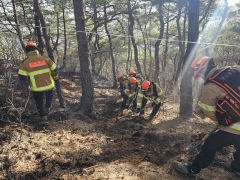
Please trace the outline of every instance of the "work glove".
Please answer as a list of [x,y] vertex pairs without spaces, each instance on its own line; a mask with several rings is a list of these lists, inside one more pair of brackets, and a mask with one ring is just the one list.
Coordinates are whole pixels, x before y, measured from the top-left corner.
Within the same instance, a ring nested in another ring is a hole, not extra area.
[[161,103],[161,98],[158,97],[155,101],[156,105],[157,104]]

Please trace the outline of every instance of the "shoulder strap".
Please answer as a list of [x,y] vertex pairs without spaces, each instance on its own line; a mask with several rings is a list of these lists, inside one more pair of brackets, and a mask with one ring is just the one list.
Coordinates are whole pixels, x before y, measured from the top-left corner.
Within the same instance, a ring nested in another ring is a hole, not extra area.
[[226,67],[226,68],[221,69],[216,72],[207,80],[207,84],[213,84],[217,86],[221,89],[229,96],[233,99],[234,99],[240,103],[240,72],[236,69],[230,67]]
[[209,77],[208,78],[205,82],[205,84],[211,83],[211,82],[219,76],[226,70],[230,68],[231,67],[226,67],[218,69]]

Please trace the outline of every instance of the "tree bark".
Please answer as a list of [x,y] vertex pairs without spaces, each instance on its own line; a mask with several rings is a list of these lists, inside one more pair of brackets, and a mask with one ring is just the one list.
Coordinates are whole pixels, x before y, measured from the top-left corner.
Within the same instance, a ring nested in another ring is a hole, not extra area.
[[34,19],[35,23],[35,34],[37,38],[38,42],[38,48],[41,55],[43,55],[43,51],[44,45],[42,38],[42,36],[40,26],[39,18],[37,14],[35,13]]
[[35,24],[35,35],[37,36],[38,44],[39,51],[41,55],[43,55],[44,43],[42,37],[41,30],[40,26],[41,28],[39,17],[37,13],[36,5],[34,5],[34,10],[35,14],[34,18]]
[[58,50],[57,49],[57,48],[59,44],[59,27],[60,23],[59,18],[59,13],[57,12],[56,11],[57,15],[56,14],[57,18],[56,16],[57,22],[57,28],[56,41],[57,42],[53,43],[53,39],[52,42],[52,44],[55,44],[53,46],[52,52],[53,50],[53,52]]
[[91,53],[91,59],[92,73],[95,74],[96,72],[96,70],[95,59],[97,55],[96,50],[97,52],[97,46],[98,36],[97,32],[98,26],[97,17],[98,19],[97,12],[97,7],[95,3],[93,5],[93,12],[94,10],[93,19],[94,26],[93,31],[94,32],[89,35],[89,40],[88,38],[89,44],[94,34],[95,36],[94,46],[94,51],[96,52]]
[[144,53],[143,62],[144,76],[145,78],[147,75],[147,66],[146,62],[147,58],[147,45],[145,32],[146,28],[145,27],[144,31],[141,25],[140,21],[137,17],[136,19],[136,23],[137,22],[139,27],[142,34],[144,47]]
[[[169,7],[168,7],[167,22],[166,28],[166,32],[165,35],[166,33],[165,46],[163,55],[162,66],[162,71],[165,72],[165,70],[167,63],[168,46],[169,40],[168,42],[169,36]],[[164,85],[163,87],[165,87]]]
[[[128,48],[127,53],[126,68],[125,67],[126,71],[126,75],[129,71],[131,69],[129,68],[130,64],[129,66],[130,62],[130,57],[132,52],[131,51],[131,39],[129,35],[128,40],[128,46],[127,44]],[[128,34],[130,34],[129,31],[129,27],[128,30]],[[128,27],[129,25],[129,19],[128,21]]]
[[128,0],[128,12],[130,24],[129,25],[129,33],[131,37],[132,44],[134,49],[134,57],[137,70],[139,74],[143,76],[141,69],[141,68],[138,58],[138,48],[135,40],[133,31],[134,23],[133,10],[132,12],[131,4],[130,0]]
[[[179,56],[179,60],[177,64],[177,67],[176,72],[173,78],[175,83],[178,79],[184,60],[185,46],[184,40],[185,42],[185,28],[186,18],[186,14],[184,15],[184,19],[183,34],[181,31],[180,20],[183,6],[182,5],[184,4],[179,3],[178,6],[178,14],[176,20],[178,36],[179,46],[179,51],[180,55]],[[184,9],[186,7],[186,3],[185,5]]]
[[161,0],[160,0],[158,6],[159,19],[160,23],[160,32],[158,38],[158,39],[155,44],[155,55],[154,53],[155,61],[155,65],[154,80],[159,83],[159,77],[158,79],[159,73],[160,64],[159,55],[159,47],[163,37],[164,31],[164,24],[162,8],[164,2]]
[[23,49],[25,49],[25,45],[23,41],[22,32],[21,32],[19,23],[18,16],[16,8],[16,4],[15,0],[12,0],[12,3],[14,15],[15,24],[17,25],[16,28],[20,43]]
[[104,25],[106,33],[108,37],[109,42],[110,54],[111,59],[112,63],[112,67],[113,79],[113,88],[116,88],[117,87],[116,74],[115,63],[115,59],[113,53],[112,38],[108,30],[107,23],[107,18],[106,5],[104,5],[104,23],[105,21]]
[[61,68],[61,69],[65,68],[66,64],[67,50],[67,38],[66,27],[65,14],[65,10],[64,3],[62,3],[62,11],[63,17],[62,18],[63,22],[64,34],[64,49],[63,60],[63,64]]
[[76,33],[78,45],[78,52],[80,63],[80,72],[82,88],[82,95],[80,105],[81,110],[85,113],[88,114],[92,112],[93,102],[94,99],[93,94],[93,88],[92,79],[89,67],[89,54],[88,45],[85,27],[85,1],[83,0],[73,0],[74,12],[76,28]]
[[53,60],[54,62],[54,57],[52,47],[51,49],[49,37],[47,33],[47,29],[45,21],[43,15],[39,6],[39,4],[38,0],[34,0],[34,10],[35,10],[37,15],[38,15],[42,28],[43,35],[45,40],[46,47],[49,58]]
[[[188,10],[188,42],[183,64],[187,66],[187,60],[191,60],[192,61],[195,57],[194,46],[197,45],[193,42],[197,42],[199,33],[199,0],[189,0],[188,3],[189,3]],[[183,116],[188,116],[192,115],[192,81],[191,70],[189,66],[186,71],[183,75],[180,87],[180,115]]]

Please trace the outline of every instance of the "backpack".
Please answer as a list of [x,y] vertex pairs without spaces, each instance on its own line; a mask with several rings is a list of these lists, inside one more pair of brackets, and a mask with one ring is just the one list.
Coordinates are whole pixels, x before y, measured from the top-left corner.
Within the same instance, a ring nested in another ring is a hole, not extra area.
[[240,72],[237,70],[233,68],[229,67],[224,67],[226,68],[219,69],[215,71],[213,75],[209,78],[207,80],[205,84],[212,84],[217,85],[220,89],[224,91],[226,95],[222,98],[217,100],[216,109],[216,116],[218,121],[220,125],[228,126],[235,123],[240,121]]

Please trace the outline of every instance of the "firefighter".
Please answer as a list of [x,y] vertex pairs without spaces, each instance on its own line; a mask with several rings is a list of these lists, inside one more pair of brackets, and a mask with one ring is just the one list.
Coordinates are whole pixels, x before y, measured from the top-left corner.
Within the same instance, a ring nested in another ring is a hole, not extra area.
[[131,70],[128,74],[129,77],[132,78],[130,77],[135,77],[137,75],[135,71],[133,70]]
[[161,88],[154,82],[151,82],[146,80],[142,83],[141,88],[141,89],[138,94],[137,101],[137,108],[136,113],[140,113],[140,115],[144,114],[144,108],[148,100],[152,101],[153,110],[152,111],[148,119],[148,120],[152,120],[159,110],[161,105],[161,103],[163,96],[163,92]]
[[119,75],[118,73],[117,80],[117,88],[119,88],[121,95],[121,97],[125,98],[124,97],[125,94],[124,93],[124,88],[127,86],[128,82],[127,76],[122,74],[121,72]]
[[132,70],[128,73],[128,77],[130,77],[128,78],[135,77],[138,83],[138,84],[142,84],[143,80],[143,77],[135,72],[136,71]]
[[121,96],[123,99],[123,103],[122,101],[120,112],[119,110],[119,115],[121,115],[122,114],[124,109],[126,108],[124,104],[125,103],[126,105],[126,102],[125,102],[127,98],[127,96],[124,91],[127,87],[128,85],[128,81],[129,81],[126,75],[123,75],[121,72],[119,75],[118,73],[117,80],[117,86],[120,90]]
[[132,103],[132,109],[136,109],[137,105],[137,104],[136,100],[140,85],[138,83],[135,77],[131,77],[129,80],[127,87],[124,91],[125,96],[123,101],[122,104],[122,110],[126,108],[128,108],[127,103],[128,102],[129,107]]
[[[20,80],[24,81],[29,83],[29,87],[33,94],[38,111],[41,118],[41,120],[47,120],[47,115],[51,106],[53,93],[53,89],[55,86],[55,81],[53,81],[58,79],[58,75],[56,71],[56,64],[50,59],[46,57],[41,56],[39,53],[37,45],[34,42],[30,41],[25,45],[25,50],[27,57],[20,65],[18,73],[19,75]],[[45,106],[44,103],[44,95],[45,97]]]
[[219,126],[218,130],[213,133],[209,135],[201,149],[200,153],[195,157],[193,161],[185,163],[176,162],[173,164],[176,170],[183,174],[190,175],[194,175],[199,173],[202,169],[207,167],[213,160],[216,152],[227,146],[234,145],[236,150],[233,155],[234,159],[231,164],[231,167],[236,174],[240,175],[240,106],[240,66],[230,67],[216,68],[213,58],[204,56],[194,59],[196,60],[192,63],[193,73],[193,79],[204,78],[205,82],[201,90],[199,101],[199,106],[201,111],[195,113],[203,114],[211,119],[216,122]]

